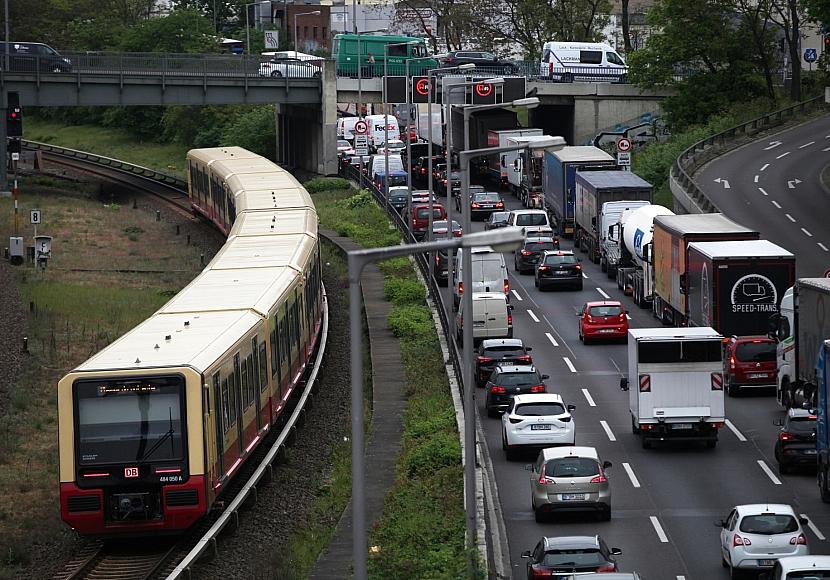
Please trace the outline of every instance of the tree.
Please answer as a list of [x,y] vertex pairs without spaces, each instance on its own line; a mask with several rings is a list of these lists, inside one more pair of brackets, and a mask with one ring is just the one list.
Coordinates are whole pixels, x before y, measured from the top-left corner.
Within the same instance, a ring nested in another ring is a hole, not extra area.
[[632,48],[630,32],[629,9],[630,0],[621,0],[621,20],[624,45],[624,49],[627,54],[631,52]]
[[799,4],[799,0],[772,0],[773,11],[778,17],[777,22],[783,31],[792,72],[790,91],[791,100],[801,101],[801,57],[799,52],[801,39],[800,22],[805,19],[804,6]]
[[173,53],[196,52],[209,52],[217,50],[217,45],[212,24],[204,15],[193,9],[177,9],[164,17],[148,20],[128,29],[120,43],[120,50],[135,52],[169,52]]

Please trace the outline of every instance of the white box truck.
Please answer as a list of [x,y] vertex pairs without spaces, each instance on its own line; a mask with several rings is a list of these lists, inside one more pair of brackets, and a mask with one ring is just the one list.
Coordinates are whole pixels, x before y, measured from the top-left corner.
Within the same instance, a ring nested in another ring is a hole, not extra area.
[[[512,191],[519,199],[524,207],[543,208],[542,174],[544,154],[544,149],[531,150],[525,149],[504,153],[502,157],[507,173],[507,180]],[[506,138],[506,146],[510,147],[526,145],[541,141],[551,139],[546,135],[523,135]]]
[[715,448],[718,438],[718,431],[725,423],[722,352],[722,335],[709,327],[690,328],[646,328],[628,330],[628,376],[620,380],[620,389],[628,391],[633,433],[640,435],[643,448],[650,448],[654,441],[702,441],[710,448]]

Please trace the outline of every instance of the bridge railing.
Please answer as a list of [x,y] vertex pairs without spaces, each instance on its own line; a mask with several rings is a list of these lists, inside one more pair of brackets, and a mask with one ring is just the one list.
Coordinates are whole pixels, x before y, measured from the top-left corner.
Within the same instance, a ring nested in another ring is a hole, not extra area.
[[705,194],[692,177],[696,171],[709,161],[745,143],[758,134],[824,106],[824,95],[816,97],[764,115],[705,138],[695,143],[682,152],[673,162],[670,172],[671,179],[675,181],[697,205],[705,213],[720,211],[717,207]]

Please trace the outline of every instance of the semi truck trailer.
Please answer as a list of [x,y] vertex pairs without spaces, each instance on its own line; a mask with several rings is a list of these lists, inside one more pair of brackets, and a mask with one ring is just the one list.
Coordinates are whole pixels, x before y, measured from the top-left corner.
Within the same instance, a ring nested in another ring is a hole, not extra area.
[[648,204],[637,209],[624,211],[615,225],[611,227],[611,237],[621,240],[619,257],[616,268],[617,286],[627,295],[632,295],[634,303],[642,308],[650,306],[654,296],[653,279],[652,238],[653,222],[656,216],[665,215],[674,215],[672,211],[662,206]]

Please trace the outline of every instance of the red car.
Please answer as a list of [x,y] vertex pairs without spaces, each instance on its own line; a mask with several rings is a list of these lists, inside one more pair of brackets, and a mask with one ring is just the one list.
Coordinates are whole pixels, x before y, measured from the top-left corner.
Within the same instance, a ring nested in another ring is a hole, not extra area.
[[743,388],[774,388],[777,384],[777,374],[776,343],[770,338],[763,336],[748,336],[740,337],[734,336],[724,340],[724,377],[727,387],[727,395],[732,396],[738,395]]
[[[429,223],[429,203],[423,203],[421,204],[413,204],[411,207],[411,213],[407,216],[412,232],[417,239],[423,239],[426,235]],[[442,220],[446,220],[447,216],[446,210],[442,204],[433,203],[433,221]]]
[[629,328],[628,317],[622,304],[618,301],[595,301],[585,303],[577,315],[579,319],[578,326],[580,340],[587,345],[591,339],[626,339]]

